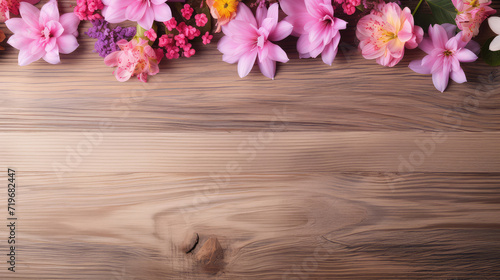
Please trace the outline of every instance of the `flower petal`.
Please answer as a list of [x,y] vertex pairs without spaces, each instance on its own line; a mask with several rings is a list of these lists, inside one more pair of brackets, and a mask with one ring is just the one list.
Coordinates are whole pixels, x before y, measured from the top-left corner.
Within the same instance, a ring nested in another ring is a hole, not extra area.
[[425,66],[422,62],[422,60],[413,60],[415,61],[411,61],[409,65],[409,68],[415,72],[422,74],[431,74],[431,68]]
[[20,5],[19,11],[21,16],[27,25],[37,30],[39,29],[40,10],[34,6],[30,4],[25,2],[21,2]]
[[492,51],[500,51],[500,36],[496,36],[490,44],[489,46],[489,50]]
[[51,51],[46,53],[43,57],[43,59],[47,62],[51,64],[59,64],[60,62],[60,58],[59,53],[57,47],[56,47]]
[[166,4],[162,4],[160,5],[155,5],[154,8],[154,17],[156,21],[163,22],[170,20],[172,17],[172,13],[170,7]]
[[[324,63],[331,66],[333,62],[338,51],[338,50],[337,46],[339,41],[334,39],[333,41],[326,46],[321,55]],[[337,36],[335,37],[339,37],[341,36]]]
[[284,39],[290,35],[293,29],[293,25],[286,21],[280,21],[277,25],[275,29],[273,29],[268,38],[272,41],[280,41]]
[[497,34],[499,34],[500,36],[500,17],[495,17],[497,16],[488,18],[488,23],[490,27],[491,30]]
[[276,61],[274,61],[270,59],[267,59],[263,61],[258,61],[258,64],[261,71],[263,75],[269,78],[274,79],[275,74],[276,70]]
[[449,69],[446,69],[444,68],[440,71],[438,71],[432,75],[433,85],[434,83],[435,88],[441,92],[444,92],[448,84],[449,78]]
[[61,16],[59,20],[59,21],[64,28],[64,30],[63,34],[70,34],[74,36],[78,36],[78,28],[80,21],[78,17],[73,13],[67,13],[62,15]]
[[143,28],[148,30],[152,28],[154,20],[155,14],[154,16],[154,11],[151,9],[146,9],[146,10],[143,17],[139,20],[138,19],[138,24]]
[[57,40],[57,44],[59,49],[59,52],[64,54],[68,54],[72,52],[77,49],[79,45],[75,37],[72,35],[66,34],[68,35],[64,35],[60,36]]
[[238,63],[238,73],[241,78],[247,76],[253,67],[254,64],[257,56],[257,52],[255,50],[254,52],[250,52],[243,55],[240,59]]
[[437,24],[429,27],[429,34],[431,38],[435,48],[438,48],[445,49],[445,45],[448,40],[448,37],[445,29],[441,26]]
[[285,63],[289,61],[289,59],[285,51],[279,46],[270,42],[269,41],[266,45],[266,46],[269,50],[268,51],[268,55],[269,59],[271,59],[275,61],[279,61],[280,62]]
[[452,80],[458,83],[462,83],[467,82],[467,80],[464,72],[463,69],[460,68],[456,71],[452,71],[450,76]]
[[477,60],[478,58],[471,50],[467,49],[463,48],[465,49],[462,49],[455,54],[455,57],[461,62],[472,62]]
[[53,0],[49,1],[49,2],[42,6],[40,13],[40,17],[39,21],[40,25],[44,25],[50,21],[59,21],[59,11],[57,5],[57,1]]

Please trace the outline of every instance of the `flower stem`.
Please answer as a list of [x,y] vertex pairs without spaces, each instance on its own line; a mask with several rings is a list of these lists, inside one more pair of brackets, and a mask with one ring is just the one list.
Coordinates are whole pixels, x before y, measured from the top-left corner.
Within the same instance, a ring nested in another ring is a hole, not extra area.
[[413,12],[412,15],[414,16],[418,10],[423,1],[424,0],[420,0]]

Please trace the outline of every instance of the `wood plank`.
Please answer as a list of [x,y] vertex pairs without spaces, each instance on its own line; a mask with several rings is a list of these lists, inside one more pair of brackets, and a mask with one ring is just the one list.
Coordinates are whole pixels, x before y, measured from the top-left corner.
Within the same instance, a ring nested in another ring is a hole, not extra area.
[[[61,183],[46,173],[20,171],[18,175],[19,223],[18,271],[14,276],[0,269],[0,277],[13,279],[299,279],[497,279],[500,275],[500,224],[498,218],[500,211],[499,174],[433,174],[325,173],[277,175],[269,174],[232,175],[226,182],[210,188],[216,181],[209,176],[166,173],[78,173]],[[185,235],[194,231],[200,235],[200,246],[209,236],[216,236],[223,245],[225,266],[216,274],[207,274],[194,259],[193,254],[186,254],[178,249]],[[2,241],[0,248],[5,249],[7,245]]]
[[[267,130],[256,133],[123,133],[105,130],[75,133],[39,132],[16,132],[2,133],[0,139],[1,168],[12,166],[23,172],[32,172],[43,171],[62,178],[77,172],[232,172],[238,168],[243,172],[255,173],[278,172],[333,172],[364,171],[389,172],[500,172],[500,132],[476,133],[452,132],[448,133],[392,132],[279,132],[271,127]],[[278,129],[287,127],[278,121],[274,127]]]

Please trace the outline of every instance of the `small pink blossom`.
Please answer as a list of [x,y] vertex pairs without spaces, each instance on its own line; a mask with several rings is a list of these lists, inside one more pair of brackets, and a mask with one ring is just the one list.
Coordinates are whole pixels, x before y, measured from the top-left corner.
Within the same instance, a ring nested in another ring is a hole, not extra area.
[[203,13],[195,15],[196,26],[197,25],[199,27],[203,27],[207,24],[208,20],[207,16]]
[[211,34],[207,31],[202,37],[203,43],[205,45],[210,44],[212,39],[213,39],[213,35],[209,35]]
[[129,43],[124,39],[117,42],[117,44],[121,50],[112,53],[105,57],[104,61],[107,66],[113,67],[117,67],[115,71],[113,72],[118,81],[123,82],[129,80],[132,76],[137,75],[138,79],[143,82],[147,82],[148,75],[156,75],[159,71],[159,67],[158,65],[161,59],[158,56],[158,51],[154,50],[148,43],[148,41],[141,38],[137,39],[132,39]]
[[278,22],[279,12],[279,6],[277,3],[270,5],[269,10],[263,5],[258,6],[255,18],[249,7],[240,2],[236,17],[221,28],[225,36],[221,38],[218,44],[218,48],[223,54],[223,61],[230,63],[234,63],[238,62],[238,75],[243,78],[248,75],[254,65],[256,60],[262,73],[267,77],[274,79],[276,68],[276,61],[285,63],[289,60],[283,49],[270,41],[280,41],[287,37],[291,34],[293,27],[289,22],[285,21]]
[[194,10],[189,4],[185,4],[183,9],[181,9],[182,16],[188,20],[191,18],[194,11]]
[[458,83],[463,83],[467,81],[465,74],[460,66],[460,62],[473,62],[479,57],[473,52],[479,52],[479,46],[475,41],[470,41],[469,43],[462,41],[463,31],[455,35],[456,26],[449,24],[429,26],[429,38],[424,38],[418,47],[428,54],[421,60],[412,61],[409,65],[410,69],[421,74],[432,74],[433,84],[439,91],[444,92],[448,84],[449,78]]
[[471,38],[475,36],[479,33],[479,29],[481,24],[485,19],[491,15],[497,13],[494,9],[488,6],[492,3],[490,0],[452,0],[453,4],[457,10],[457,15],[455,19],[457,25],[459,29],[463,31],[462,41],[468,42]]
[[49,63],[54,64],[60,63],[60,58],[59,53],[67,54],[73,52],[79,45],[76,39],[78,35],[78,26],[80,21],[74,13],[67,13],[60,16],[56,0],[51,0],[43,6],[40,10],[31,4],[24,2],[20,2],[20,11],[22,18],[13,18],[6,21],[6,26],[15,34],[9,38],[8,43],[15,48],[20,50],[18,60],[19,66],[24,66],[29,64],[42,58]]
[[165,25],[168,30],[171,31],[177,27],[177,22],[175,18],[173,17],[169,20],[164,22]]
[[154,42],[156,40],[157,36],[157,35],[154,29],[152,28],[148,30],[143,34],[151,41]]
[[360,41],[359,48],[366,59],[375,59],[380,65],[392,67],[396,65],[403,57],[405,48],[412,49],[416,48],[422,39],[423,35],[423,31],[421,27],[414,25],[414,20],[410,10],[407,6],[403,10],[395,3],[389,3],[387,4],[381,4],[377,7],[381,10],[373,10],[370,14],[363,17],[358,22],[356,33],[357,37]]
[[102,13],[106,21],[113,23],[119,23],[128,20],[136,22],[143,28],[147,30],[151,28],[154,21],[164,22],[171,19],[172,15],[170,7],[166,4],[166,0],[102,0],[105,6]]
[[301,58],[307,58],[311,57],[315,58],[321,54],[323,62],[331,66],[338,51],[338,46],[341,36],[339,31],[346,28],[347,22],[338,18],[334,17],[334,10],[330,0],[281,0],[281,7],[288,16],[284,20],[293,24],[293,35],[298,36],[297,49]]
[[336,3],[341,4],[344,11],[347,15],[351,15],[355,13],[356,9],[357,6],[361,5],[361,0],[335,0]]
[[101,0],[77,0],[77,4],[74,9],[74,13],[78,16],[80,20],[90,20],[101,19],[102,17],[98,12],[98,10],[102,10],[104,7],[104,5]]
[[33,5],[37,4],[40,0],[0,0],[0,22],[4,22],[9,19],[10,19],[10,13],[14,14],[15,15],[19,15],[19,12],[20,2],[25,2]]

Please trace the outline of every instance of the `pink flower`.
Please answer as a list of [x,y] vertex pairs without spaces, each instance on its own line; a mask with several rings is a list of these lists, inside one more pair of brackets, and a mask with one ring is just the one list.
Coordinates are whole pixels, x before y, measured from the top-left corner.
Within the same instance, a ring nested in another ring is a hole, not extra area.
[[470,41],[472,37],[476,36],[479,32],[479,28],[482,22],[489,16],[496,13],[494,9],[488,6],[492,3],[490,0],[452,0],[453,4],[457,10],[458,13],[455,19],[458,28],[464,32],[462,38],[466,42]]
[[80,20],[91,20],[100,19],[103,17],[96,11],[104,9],[104,5],[101,0],[77,0],[77,5],[74,9],[74,13],[78,16]]
[[202,37],[203,43],[205,45],[210,44],[211,40],[213,39],[213,35],[209,35],[211,34],[207,31]]
[[360,41],[359,47],[363,56],[367,59],[376,59],[377,63],[386,66],[392,67],[398,63],[403,57],[405,48],[412,49],[416,48],[422,39],[423,35],[423,31],[421,27],[414,25],[414,20],[409,8],[402,9],[395,3],[379,4],[380,11],[372,10],[371,14],[365,16],[359,20],[356,32],[357,37]]
[[189,4],[185,4],[183,9],[181,9],[182,16],[188,20],[190,19],[194,11],[194,10]]
[[[4,22],[9,19],[10,19],[10,13],[11,13],[15,15],[19,15],[19,12],[20,2],[24,2],[21,0],[0,0],[0,22]],[[37,4],[40,0],[24,0],[26,2],[33,5]]]
[[207,16],[203,13],[195,15],[195,18],[196,24],[198,27],[202,27],[206,25],[208,21],[208,20]]
[[335,0],[336,3],[341,4],[344,11],[347,15],[351,15],[355,13],[356,9],[357,6],[361,5],[361,0]]
[[451,24],[429,26],[429,32],[430,38],[425,38],[418,47],[428,54],[421,60],[412,61],[408,66],[414,71],[421,74],[432,74],[433,84],[439,91],[444,92],[448,84],[449,78],[458,83],[463,83],[467,81],[465,74],[460,66],[460,62],[474,62],[479,57],[472,51],[479,52],[479,46],[476,42],[470,41],[468,45],[462,39],[463,31],[454,36],[456,27]]
[[230,63],[234,63],[238,62],[238,73],[240,77],[246,77],[251,70],[258,56],[257,62],[262,73],[267,77],[274,79],[276,68],[276,61],[285,63],[289,60],[286,54],[282,48],[270,41],[279,41],[285,38],[291,34],[293,27],[289,22],[284,21],[278,22],[279,10],[279,6],[276,2],[267,10],[264,5],[259,5],[255,18],[250,9],[245,4],[240,3],[236,17],[221,28],[226,36],[222,37],[218,44],[218,48],[223,54],[223,61]]
[[155,20],[157,21],[164,22],[172,18],[171,9],[165,2],[167,0],[102,0],[105,5],[102,13],[105,18],[105,20],[111,23],[119,23],[128,20],[137,22],[141,27],[147,30],[151,28]]
[[122,49],[112,53],[105,57],[104,61],[107,66],[118,68],[113,72],[118,81],[123,82],[129,80],[132,76],[137,75],[139,80],[146,83],[148,75],[156,75],[159,71],[158,63],[162,59],[157,56],[157,52],[149,45],[147,40],[141,39],[133,39],[128,43],[124,38],[116,43]]
[[152,28],[148,30],[143,34],[151,41],[154,42],[156,40],[157,36],[157,35],[154,29]]
[[311,57],[315,58],[322,53],[323,62],[331,66],[338,51],[338,46],[341,36],[339,30],[346,29],[347,22],[338,18],[334,17],[334,10],[330,0],[281,0],[281,7],[288,16],[284,19],[293,25],[293,35],[298,36],[297,49],[301,58],[307,58]]
[[177,27],[177,22],[173,16],[170,20],[164,22],[165,25],[168,30],[171,31]]
[[14,18],[6,21],[6,26],[15,34],[9,38],[8,43],[15,48],[20,50],[18,60],[19,66],[24,66],[29,64],[42,58],[49,63],[54,64],[60,63],[59,53],[67,54],[73,52],[79,45],[76,39],[78,35],[77,29],[80,21],[74,13],[67,13],[60,16],[56,0],[51,0],[42,7],[41,11],[31,4],[24,2],[20,2],[20,13],[23,18]]

